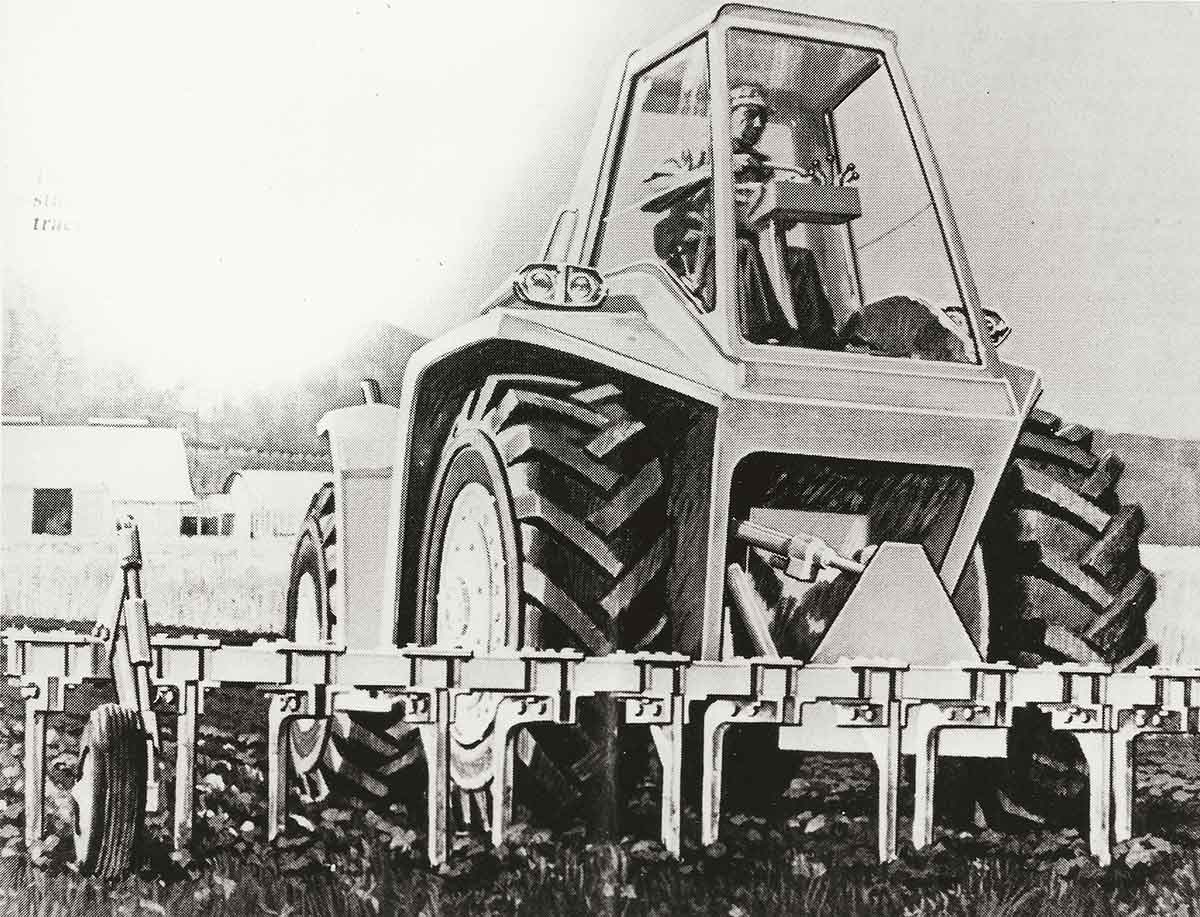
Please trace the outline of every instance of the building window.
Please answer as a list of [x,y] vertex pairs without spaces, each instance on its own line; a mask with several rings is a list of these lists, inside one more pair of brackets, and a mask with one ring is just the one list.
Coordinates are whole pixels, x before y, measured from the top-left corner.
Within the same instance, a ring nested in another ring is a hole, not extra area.
[[233,520],[233,514],[225,514],[221,516],[214,515],[210,516],[186,515],[181,517],[180,534],[187,537],[198,536],[227,536],[232,534]]
[[72,491],[68,488],[47,488],[45,489],[34,489],[32,507],[32,534],[64,536],[70,535],[72,530]]

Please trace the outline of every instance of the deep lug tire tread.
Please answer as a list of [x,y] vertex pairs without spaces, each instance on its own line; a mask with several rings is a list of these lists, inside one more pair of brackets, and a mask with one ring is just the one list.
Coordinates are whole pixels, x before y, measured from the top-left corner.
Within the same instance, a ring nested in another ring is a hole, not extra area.
[[[371,802],[402,798],[418,786],[414,764],[423,763],[417,727],[385,714],[339,713],[318,724],[315,729],[292,730],[288,738],[294,768],[300,759],[313,760],[323,779],[316,782],[336,792]],[[335,547],[337,543],[334,488],[329,483],[314,494],[293,557],[287,597],[286,633],[290,638],[295,634],[299,587],[307,571],[322,592],[316,599],[328,633],[339,613],[333,603],[337,574]]]
[[[1091,453],[1092,431],[1078,424],[1067,424],[1049,412],[1034,410],[1018,442],[1013,463],[985,531],[985,549],[989,557],[989,579],[1012,591],[993,604],[993,609],[1012,608],[1013,620],[1000,622],[1001,627],[1013,627],[1019,619],[1026,625],[1012,630],[1018,639],[999,642],[1006,650],[1021,652],[1024,661],[1066,659],[1127,665],[1146,660],[1148,651],[1135,652],[1146,644],[1145,614],[1155,596],[1154,578],[1140,563],[1139,542],[1145,519],[1137,504],[1120,505],[1115,489],[1123,464],[1110,453],[1101,458]],[[1041,625],[1045,625],[1041,644],[1035,641]]]
[[[590,385],[555,377],[499,374],[488,377],[466,401],[443,453],[443,467],[468,438],[481,436],[494,446],[509,490],[520,565],[521,601],[541,622],[540,632],[532,637],[546,648],[578,648],[594,655],[655,645],[665,632],[666,500],[664,468],[649,441],[644,423],[628,413],[626,393],[610,382]],[[562,812],[610,778],[614,756],[615,706],[598,705],[573,729],[530,729],[517,741],[523,765],[518,778],[537,787],[524,796],[549,813]],[[491,787],[480,790],[457,792],[459,820],[475,826],[484,826]]]
[[94,776],[90,804],[92,808],[91,837],[83,839],[84,853],[77,863],[81,873],[111,879],[126,876],[135,864],[143,832],[146,802],[147,758],[146,737],[139,714],[134,710],[114,704],[104,704],[92,711],[80,743],[91,759]]
[[[991,595],[992,623],[992,657],[1028,666],[1065,661],[1111,664],[1117,672],[1154,661],[1155,646],[1146,636],[1146,613],[1155,598],[1154,576],[1141,565],[1139,542],[1145,519],[1137,504],[1122,505],[1115,490],[1124,465],[1112,452],[1097,457],[1092,451],[1092,430],[1035,408],[1019,438],[1014,457],[981,534]],[[1023,712],[1010,739],[1010,760],[985,768],[992,776],[982,783],[997,788],[996,799],[980,798],[999,828],[1014,817],[996,805],[1002,798],[1050,823],[1078,825],[1087,813],[1081,792],[1083,763],[1073,738],[1052,732],[1042,717]]]

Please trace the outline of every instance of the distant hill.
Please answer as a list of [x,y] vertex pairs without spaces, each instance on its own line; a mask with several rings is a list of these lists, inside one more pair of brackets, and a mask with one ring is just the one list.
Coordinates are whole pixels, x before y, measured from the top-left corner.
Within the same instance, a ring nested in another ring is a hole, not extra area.
[[3,388],[0,397],[0,408],[5,415],[41,415],[47,423],[85,422],[88,417],[134,416],[167,419],[173,417],[179,394],[177,389],[157,388],[147,384],[136,366],[129,363],[93,360],[69,328],[38,311],[6,307],[3,314]]

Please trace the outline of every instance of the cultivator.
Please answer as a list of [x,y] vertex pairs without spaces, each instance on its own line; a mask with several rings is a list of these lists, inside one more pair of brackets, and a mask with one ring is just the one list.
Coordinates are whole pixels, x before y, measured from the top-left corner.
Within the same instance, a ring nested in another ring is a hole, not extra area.
[[[262,641],[249,646],[229,646],[208,637],[147,638],[145,601],[126,595],[121,616],[90,637],[64,631],[6,630],[7,679],[20,686],[25,701],[26,843],[39,841],[43,832],[46,718],[70,709],[71,694],[88,680],[115,678],[119,702],[141,716],[148,758],[146,804],[156,805],[157,718],[177,717],[173,839],[182,848],[191,836],[197,728],[207,691],[234,684],[256,684],[268,697],[268,835],[275,838],[286,825],[289,728],[294,721],[346,713],[385,713],[418,726],[427,765],[428,855],[434,865],[447,860],[451,828],[450,732],[460,699],[484,691],[496,698],[490,832],[493,843],[502,844],[512,815],[516,740],[522,727],[574,724],[584,699],[606,696],[618,702],[626,725],[649,726],[662,772],[661,840],[672,855],[681,852],[684,726],[694,718],[701,726],[701,842],[716,842],[720,825],[724,736],[730,727],[778,727],[783,749],[870,754],[878,773],[878,852],[881,862],[896,858],[901,759],[907,755],[916,761],[911,841],[919,849],[933,841],[935,777],[940,756],[1001,757],[1016,709],[1030,707],[1048,715],[1050,728],[1075,736],[1088,765],[1090,850],[1102,864],[1110,861],[1112,844],[1131,837],[1135,782],[1134,743],[1139,734],[1200,734],[1200,668],[1145,668],[1119,673],[1100,665],[1046,665],[1033,669],[969,659],[954,664],[928,665],[879,658],[797,659],[775,656],[708,661],[673,653],[617,653],[593,658],[576,651],[534,650],[482,655],[457,647],[414,645],[366,652],[326,642]],[[877,580],[912,579],[924,556],[905,545],[887,543],[868,562]],[[931,630],[962,630],[943,593],[933,592],[927,607]],[[839,622],[843,634],[868,623],[852,602]],[[130,582],[137,551],[127,551],[121,581]],[[90,824],[97,813],[82,812],[82,822]],[[836,629],[825,640],[836,651]]]

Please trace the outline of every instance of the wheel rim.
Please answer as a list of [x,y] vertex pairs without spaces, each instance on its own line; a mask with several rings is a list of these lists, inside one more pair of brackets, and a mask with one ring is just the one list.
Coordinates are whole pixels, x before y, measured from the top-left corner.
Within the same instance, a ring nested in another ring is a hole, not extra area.
[[70,792],[73,805],[74,837],[74,844],[77,861],[84,862],[88,856],[93,827],[95,782],[96,778],[94,752],[88,743],[81,750],[81,757],[76,781]]
[[316,597],[317,583],[310,570],[306,570],[301,577],[297,595],[297,604],[294,639],[298,642],[318,642],[324,639],[321,626],[319,609]]
[[[292,720],[288,725],[288,746],[292,755],[292,768],[302,778],[307,778],[317,766],[324,749],[328,724],[324,719],[306,718]],[[318,579],[310,568],[301,573],[296,592],[296,606],[293,639],[300,643],[317,643],[327,638],[320,613],[320,602],[317,597]],[[305,796],[312,796],[313,792],[307,791],[307,780]]]
[[[506,642],[508,596],[502,530],[498,506],[492,493],[480,483],[470,481],[456,495],[447,518],[438,570],[436,601],[436,639],[439,644],[458,646],[484,655],[504,647]],[[460,697],[451,729],[452,748],[451,769],[454,782],[466,790],[480,789],[491,777],[492,750],[490,741],[498,699],[496,694],[478,692]]]
[[[289,723],[289,737],[292,751],[293,767],[303,777],[318,763],[323,746],[325,722],[312,718],[300,718]],[[299,643],[313,643],[323,641],[326,636],[322,631],[320,610],[317,598],[317,582],[311,570],[305,570],[298,583],[294,638]]]

